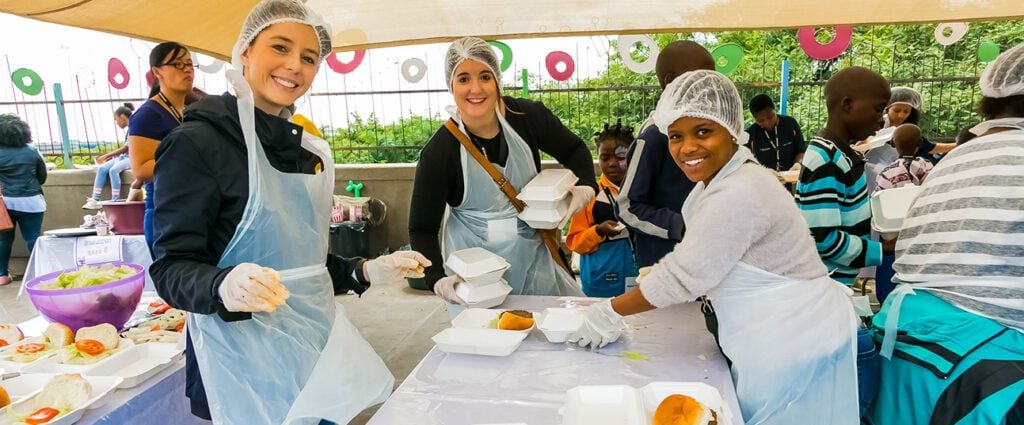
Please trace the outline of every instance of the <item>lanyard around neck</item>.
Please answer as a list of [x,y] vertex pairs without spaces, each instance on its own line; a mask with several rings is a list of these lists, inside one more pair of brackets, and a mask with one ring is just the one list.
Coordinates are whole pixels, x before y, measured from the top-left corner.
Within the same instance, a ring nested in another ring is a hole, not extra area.
[[180,123],[183,121],[183,116],[162,92],[157,93],[161,100],[168,108],[172,116]]
[[775,152],[776,159],[775,170],[780,172],[780,161],[781,163],[778,135],[778,129],[779,123],[777,123],[773,129],[774,131],[774,140],[767,130],[762,127],[762,129],[766,136],[770,144]]

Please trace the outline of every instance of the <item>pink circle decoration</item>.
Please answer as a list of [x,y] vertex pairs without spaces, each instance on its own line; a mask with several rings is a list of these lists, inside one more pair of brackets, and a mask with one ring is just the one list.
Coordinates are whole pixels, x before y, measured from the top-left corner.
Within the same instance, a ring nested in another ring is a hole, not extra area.
[[[109,84],[113,87],[119,90],[125,89],[128,85],[130,81],[130,75],[124,63],[116,58],[109,58],[107,74]],[[122,80],[118,82],[116,77],[120,75]]]
[[355,56],[350,62],[341,62],[337,57],[337,53],[333,52],[327,56],[326,61],[330,69],[339,74],[347,74],[352,72],[359,67],[365,56],[367,50],[355,50]]
[[[563,51],[552,51],[546,57],[546,67],[549,74],[552,78],[558,81],[566,81],[572,76],[575,70],[575,64],[573,58],[567,53]],[[557,66],[560,62],[565,65],[565,71],[558,71]]]
[[800,28],[797,33],[798,42],[806,54],[813,59],[818,60],[828,60],[833,59],[841,55],[849,46],[852,40],[852,27],[847,25],[835,26],[835,37],[829,42],[825,44],[819,43],[815,38],[815,28],[811,27]]

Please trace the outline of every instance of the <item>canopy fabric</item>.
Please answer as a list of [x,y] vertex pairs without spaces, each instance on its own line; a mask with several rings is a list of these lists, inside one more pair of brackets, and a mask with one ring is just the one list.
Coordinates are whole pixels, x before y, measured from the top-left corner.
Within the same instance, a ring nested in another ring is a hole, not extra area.
[[[1024,0],[865,0],[849,1],[795,0],[634,0],[628,1],[552,0],[307,0],[308,4],[332,23],[334,51],[449,41],[466,35],[494,39],[583,35],[783,28],[815,26],[911,23],[933,23],[1024,18]],[[33,19],[156,41],[175,40],[195,50],[227,59],[242,23],[256,0],[185,0],[163,1],[89,0],[0,0],[0,11]]]

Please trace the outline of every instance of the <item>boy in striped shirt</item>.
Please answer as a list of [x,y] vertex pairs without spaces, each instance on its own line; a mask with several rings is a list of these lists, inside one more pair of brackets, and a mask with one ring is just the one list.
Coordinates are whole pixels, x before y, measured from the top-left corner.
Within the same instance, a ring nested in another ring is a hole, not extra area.
[[851,142],[865,139],[876,131],[890,97],[889,83],[880,75],[863,67],[849,67],[838,72],[829,79],[824,88],[828,113],[827,126],[810,141],[802,161],[802,168],[796,188],[796,202],[811,230],[820,257],[832,273],[833,279],[852,286],[860,268],[880,265],[883,251],[890,253],[894,250],[895,241],[881,243],[870,239],[870,212],[863,157],[851,148]]

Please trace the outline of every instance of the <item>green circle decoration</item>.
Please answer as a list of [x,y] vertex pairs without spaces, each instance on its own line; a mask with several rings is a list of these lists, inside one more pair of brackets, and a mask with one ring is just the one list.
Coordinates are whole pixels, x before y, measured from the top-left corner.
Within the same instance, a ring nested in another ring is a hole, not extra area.
[[711,53],[715,62],[716,70],[723,74],[728,75],[735,71],[744,58],[744,50],[740,45],[733,43],[726,43],[715,48]]
[[981,42],[978,49],[978,57],[981,62],[990,62],[996,59],[1000,53],[1000,48],[998,44],[986,40]]
[[499,41],[490,41],[489,44],[499,49],[501,53],[500,71],[503,72],[507,71],[510,67],[512,63],[513,55],[511,48],[503,42]]
[[[32,70],[27,68],[20,68],[11,73],[11,78],[14,85],[16,87],[24,93],[31,96],[35,96],[41,93],[43,88],[43,81],[39,74]],[[25,84],[25,79],[29,79],[29,83]]]

